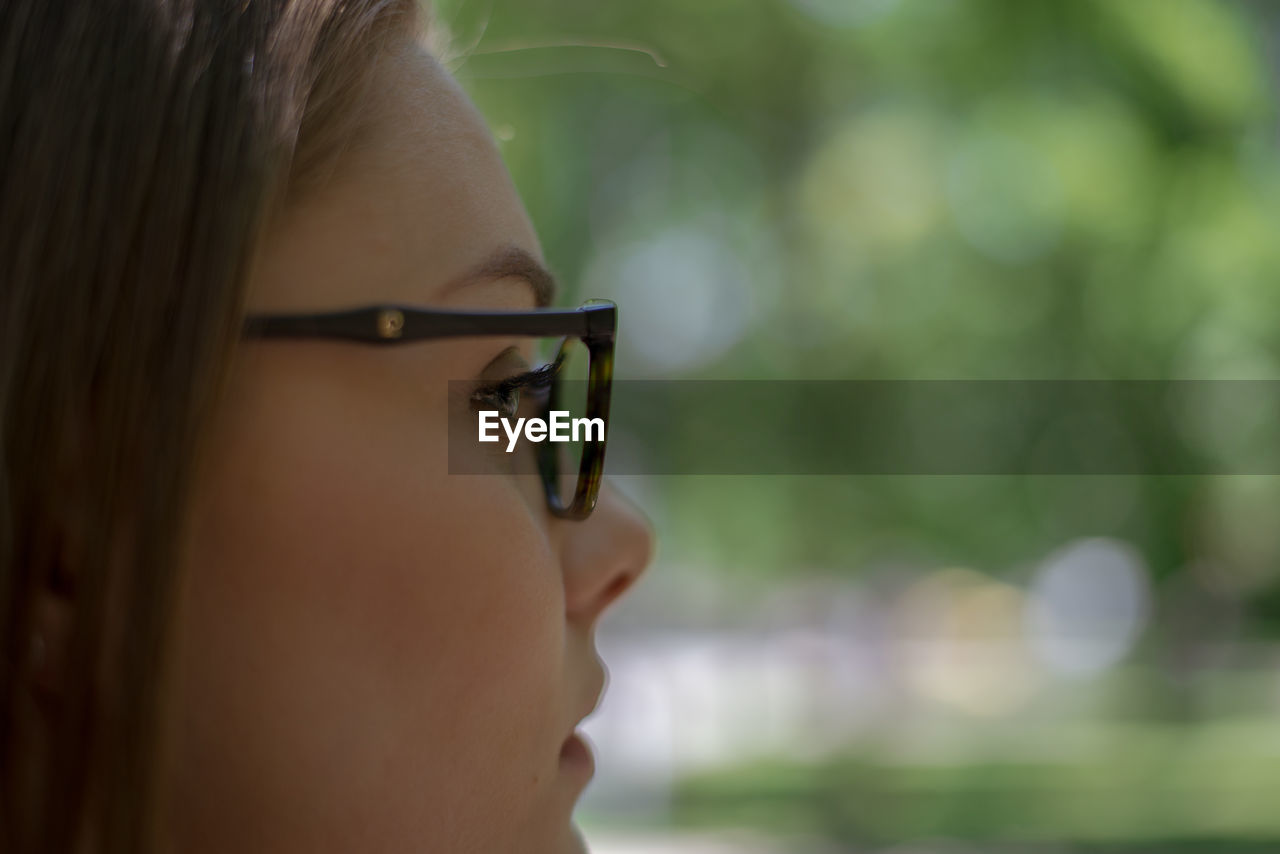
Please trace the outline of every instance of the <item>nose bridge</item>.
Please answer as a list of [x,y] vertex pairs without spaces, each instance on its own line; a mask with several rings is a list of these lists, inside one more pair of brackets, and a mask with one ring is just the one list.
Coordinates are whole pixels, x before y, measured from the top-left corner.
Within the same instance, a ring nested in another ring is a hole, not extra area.
[[606,479],[602,484],[597,504],[590,517],[582,522],[570,523],[564,543],[563,563],[567,613],[570,617],[592,622],[635,583],[651,561],[654,547],[654,536],[651,523],[642,511]]

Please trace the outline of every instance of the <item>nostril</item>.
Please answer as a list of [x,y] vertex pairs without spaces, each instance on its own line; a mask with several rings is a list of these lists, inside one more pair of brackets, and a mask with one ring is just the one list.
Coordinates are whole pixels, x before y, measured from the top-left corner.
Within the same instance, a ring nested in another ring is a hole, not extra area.
[[603,594],[605,603],[611,603],[620,597],[633,583],[636,577],[634,574],[618,574],[608,586]]
[[570,612],[595,619],[634,584],[644,572],[653,555],[655,545],[652,526],[643,512],[606,479],[595,514],[580,527],[573,529],[573,535],[565,542],[566,606]]

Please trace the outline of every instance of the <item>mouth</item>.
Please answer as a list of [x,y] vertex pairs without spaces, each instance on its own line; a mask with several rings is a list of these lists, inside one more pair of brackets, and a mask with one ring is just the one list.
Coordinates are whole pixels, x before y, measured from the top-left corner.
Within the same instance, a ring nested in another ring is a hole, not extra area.
[[580,733],[576,731],[566,739],[561,748],[559,758],[561,769],[575,777],[581,778],[584,782],[594,776],[595,766],[594,755],[585,737]]
[[[595,763],[593,752],[590,743],[580,730],[573,729],[562,744],[559,755],[560,768],[566,773],[579,779],[584,783],[594,775]],[[595,690],[592,694],[593,699],[590,705],[578,718],[578,724],[591,715],[600,704],[607,680],[607,673],[597,657],[597,677],[595,681]]]

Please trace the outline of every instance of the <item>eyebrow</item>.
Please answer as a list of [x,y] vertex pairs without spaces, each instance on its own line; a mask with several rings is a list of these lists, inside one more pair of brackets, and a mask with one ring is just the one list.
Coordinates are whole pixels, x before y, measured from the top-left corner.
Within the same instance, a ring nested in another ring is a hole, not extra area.
[[446,287],[446,292],[475,282],[512,277],[522,278],[533,289],[537,308],[546,308],[553,302],[557,287],[554,275],[529,252],[517,246],[507,245],[499,249],[483,261],[460,276]]

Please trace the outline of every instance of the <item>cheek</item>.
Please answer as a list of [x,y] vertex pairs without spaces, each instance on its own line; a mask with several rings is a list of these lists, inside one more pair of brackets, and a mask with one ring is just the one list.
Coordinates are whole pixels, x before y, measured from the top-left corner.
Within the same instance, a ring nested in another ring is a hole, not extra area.
[[199,796],[184,824],[222,842],[284,850],[411,846],[447,841],[457,851],[511,843],[504,833],[524,832],[543,821],[565,720],[563,581],[542,526],[518,493],[502,477],[448,477],[443,457],[422,450],[444,443],[444,428],[358,406],[361,418],[342,418],[329,389],[293,384],[287,398],[229,413],[194,515],[188,584],[181,617],[176,699],[178,797]]

